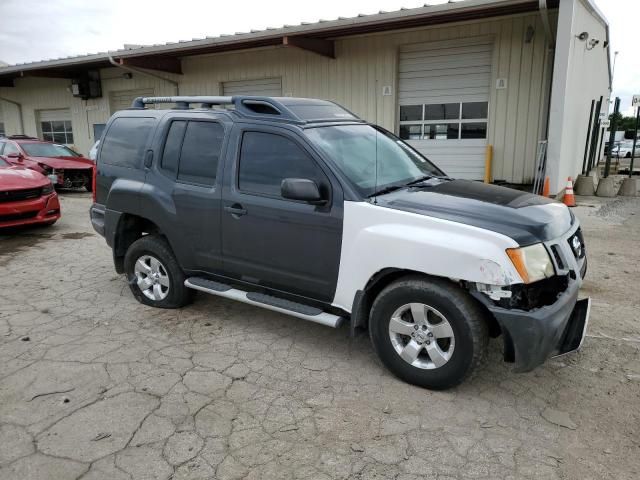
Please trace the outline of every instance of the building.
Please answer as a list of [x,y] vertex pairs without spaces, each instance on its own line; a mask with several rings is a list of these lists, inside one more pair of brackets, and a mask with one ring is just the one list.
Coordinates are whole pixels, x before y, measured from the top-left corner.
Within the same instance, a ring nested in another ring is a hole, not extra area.
[[313,97],[334,100],[368,121],[377,123],[406,139],[454,177],[484,179],[486,147],[492,145],[493,157],[490,179],[525,185],[533,182],[539,141],[548,139],[547,168],[552,193],[561,191],[569,175],[575,176],[582,167],[591,100],[610,97],[609,24],[591,0],[469,0],[452,3],[225,36],[151,46],[126,46],[124,50],[0,67],[0,133],[15,134],[22,133],[69,144],[85,153],[100,135],[111,113],[128,107],[136,96],[211,95],[255,94],[259,95]]

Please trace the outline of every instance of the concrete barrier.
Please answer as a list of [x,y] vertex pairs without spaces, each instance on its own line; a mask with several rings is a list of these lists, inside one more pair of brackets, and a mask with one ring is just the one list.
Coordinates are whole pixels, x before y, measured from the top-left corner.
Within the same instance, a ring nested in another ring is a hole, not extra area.
[[574,189],[576,195],[583,196],[591,196],[595,195],[594,177],[588,175],[579,175],[576,179]]
[[623,196],[638,196],[638,179],[634,178],[625,178],[622,183],[618,192],[618,195]]
[[613,177],[601,178],[596,191],[596,195],[602,197],[616,197],[615,182]]

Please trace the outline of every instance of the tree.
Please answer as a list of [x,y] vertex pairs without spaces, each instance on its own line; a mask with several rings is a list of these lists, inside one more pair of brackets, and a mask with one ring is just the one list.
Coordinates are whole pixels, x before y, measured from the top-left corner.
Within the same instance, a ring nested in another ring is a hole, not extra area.
[[[619,113],[609,115],[609,119],[612,126],[615,126],[616,131],[625,131],[625,138],[629,139],[633,138],[633,136],[635,129],[635,117],[626,117]],[[615,116],[615,122],[613,121]]]

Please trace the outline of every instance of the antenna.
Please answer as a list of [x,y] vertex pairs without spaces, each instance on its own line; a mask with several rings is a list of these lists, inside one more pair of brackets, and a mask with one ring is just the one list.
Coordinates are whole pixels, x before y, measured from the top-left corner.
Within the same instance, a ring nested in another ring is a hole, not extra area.
[[377,205],[377,201],[378,179],[378,136],[379,132],[378,130],[374,128],[375,136],[375,169],[374,192],[374,201],[373,203]]

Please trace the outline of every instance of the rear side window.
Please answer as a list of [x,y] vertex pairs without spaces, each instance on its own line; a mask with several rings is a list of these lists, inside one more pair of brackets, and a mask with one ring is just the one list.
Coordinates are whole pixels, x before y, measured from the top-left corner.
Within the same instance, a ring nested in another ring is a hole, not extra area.
[[222,125],[212,122],[205,122],[189,121],[187,126],[182,145],[177,178],[182,181],[207,185],[214,185],[215,181],[224,134]]
[[248,192],[281,197],[281,181],[286,178],[301,178],[314,180],[319,186],[323,184],[324,176],[309,155],[295,143],[289,139],[280,135],[260,132],[246,132],[243,136],[239,169],[238,182],[239,189]]
[[178,166],[182,144],[187,122],[185,121],[174,121],[171,124],[166,140],[161,163],[161,168],[166,171],[174,174],[178,171]]
[[4,148],[2,152],[3,155],[8,155],[12,153],[18,153],[20,152],[16,145],[10,142],[6,142]]
[[153,132],[156,121],[152,118],[144,117],[121,117],[114,120],[107,132],[100,153],[100,160],[102,163],[129,168],[140,168],[142,164],[145,149]]

